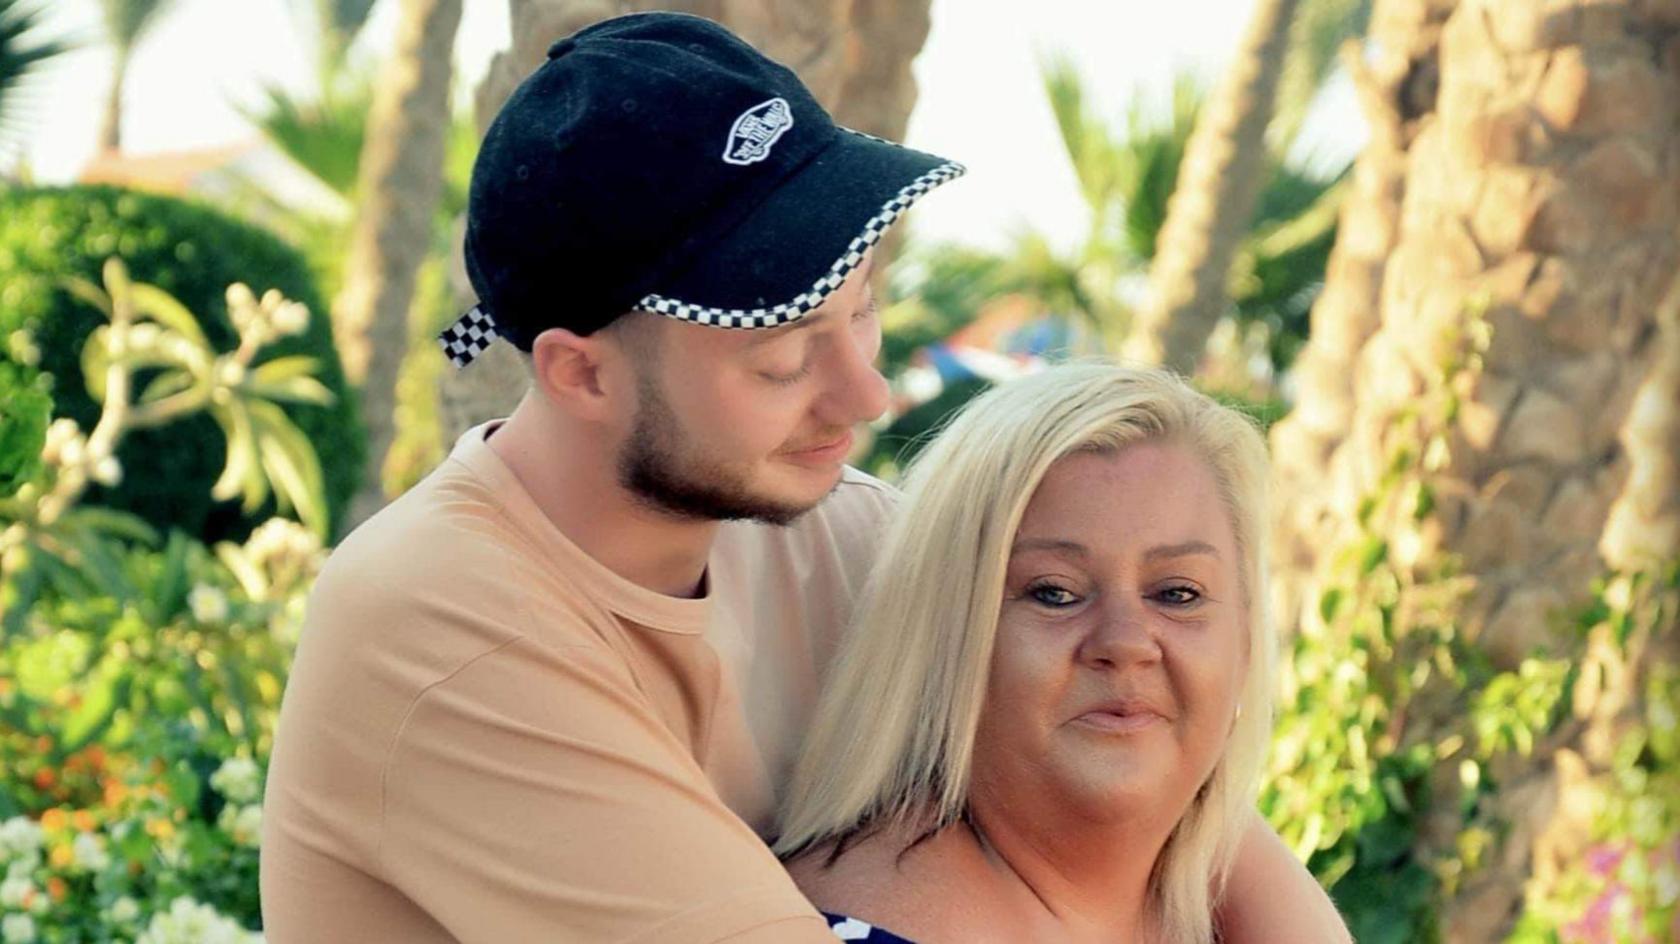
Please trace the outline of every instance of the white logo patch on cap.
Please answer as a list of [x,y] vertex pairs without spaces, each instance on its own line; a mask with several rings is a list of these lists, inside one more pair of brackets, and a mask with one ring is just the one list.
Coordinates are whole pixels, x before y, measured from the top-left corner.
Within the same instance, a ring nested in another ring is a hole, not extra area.
[[762,161],[768,157],[774,145],[793,123],[791,107],[785,99],[777,97],[750,108],[739,116],[732,126],[723,156],[725,163],[744,166]]

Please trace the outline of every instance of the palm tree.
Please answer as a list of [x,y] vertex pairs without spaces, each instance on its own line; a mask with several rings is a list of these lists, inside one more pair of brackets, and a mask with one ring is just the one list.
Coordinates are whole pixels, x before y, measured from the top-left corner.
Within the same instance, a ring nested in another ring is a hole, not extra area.
[[313,0],[313,12],[318,39],[317,46],[317,63],[321,90],[324,94],[345,71],[349,47],[366,22],[374,4],[374,0]]
[[23,0],[0,0],[0,140],[16,130],[18,118],[17,106],[19,93],[29,78],[48,62],[71,48],[69,44],[61,40],[29,35],[39,27],[44,8],[25,6]]
[[1263,143],[1272,112],[1293,16],[1300,0],[1260,0],[1235,60],[1203,113],[1188,148],[1181,185],[1175,193],[1162,234],[1161,247],[1151,271],[1150,289],[1124,353],[1131,359],[1164,364],[1185,373],[1193,372],[1203,343],[1225,309],[1230,266],[1257,199],[1266,152]]
[[349,377],[361,386],[361,407],[369,438],[369,459],[364,485],[351,511],[352,522],[363,520],[383,503],[383,460],[395,434],[394,418],[397,377],[407,349],[409,313],[418,273],[433,244],[434,217],[442,190],[444,160],[451,113],[449,105],[452,51],[461,15],[461,0],[404,0],[395,50],[381,72],[359,169],[359,203],[344,284],[334,303],[335,337]]
[[[1192,133],[1204,105],[1204,94],[1188,74],[1177,77],[1167,109],[1156,107],[1144,93],[1135,97],[1118,129],[1111,126],[1090,107],[1084,82],[1068,62],[1051,56],[1041,67],[1043,83],[1062,141],[1089,212],[1089,228],[1071,254],[1054,253],[1043,235],[1022,234],[1012,251],[998,261],[998,287],[1037,296],[1045,310],[1080,317],[1116,347],[1124,339],[1134,314],[1130,301],[1155,256]],[[1342,172],[1323,173],[1293,166],[1275,153],[1263,160],[1262,190],[1249,227],[1242,234],[1233,265],[1231,316],[1241,331],[1261,330],[1275,371],[1286,368],[1305,339],[1307,313],[1322,277],[1334,230]]]
[[[1235,61],[1211,99],[1191,143],[1186,176],[1166,226],[1163,251],[1155,257],[1147,293],[1123,352],[1132,359],[1166,364],[1186,373],[1192,371],[1213,328],[1228,311],[1230,284],[1257,274],[1245,263],[1239,246],[1267,172],[1262,142],[1270,138],[1272,154],[1287,154],[1308,110],[1336,61],[1336,51],[1347,39],[1364,34],[1372,0],[1300,0],[1274,0],[1260,2]],[[1320,215],[1334,215],[1332,200],[1320,208]]]
[[1397,240],[1406,178],[1406,148],[1435,117],[1434,77],[1437,73],[1441,28],[1457,0],[1420,4],[1406,0],[1376,0],[1367,52],[1347,40],[1343,51],[1370,135],[1355,163],[1341,209],[1336,244],[1329,258],[1324,288],[1313,305],[1307,343],[1291,367],[1294,408],[1270,432],[1273,460],[1273,606],[1281,627],[1288,631],[1301,621],[1313,559],[1331,536],[1325,531],[1335,523],[1327,505],[1330,456],[1351,425],[1357,355],[1377,328],[1387,263]]
[[[1381,490],[1397,456],[1423,456],[1427,475],[1404,530],[1385,536],[1416,560],[1453,560],[1468,592],[1451,621],[1457,638],[1497,670],[1513,670],[1534,652],[1573,665],[1587,653],[1564,613],[1585,605],[1606,565],[1603,544],[1611,507],[1629,492],[1621,435],[1663,337],[1657,317],[1680,259],[1680,207],[1668,169],[1680,162],[1680,133],[1668,104],[1680,98],[1680,79],[1647,54],[1671,34],[1667,10],[1633,3],[1596,6],[1593,18],[1541,15],[1528,0],[1460,0],[1444,20],[1434,118],[1405,143],[1404,207],[1384,276],[1377,327],[1351,367],[1353,401],[1348,434],[1335,450],[1323,482],[1333,526],[1353,531],[1368,515],[1364,497]],[[1474,788],[1460,777],[1454,752],[1445,752],[1416,841],[1423,860],[1452,857],[1467,805],[1497,824],[1483,867],[1452,888],[1439,912],[1446,941],[1498,941],[1511,929],[1536,850],[1574,848],[1584,802],[1556,800],[1561,790],[1591,793],[1595,752],[1579,726],[1565,723],[1493,772],[1497,782]],[[1443,431],[1424,445],[1407,442],[1420,399],[1427,394],[1445,405]],[[1409,728],[1451,730],[1459,703],[1415,704]],[[1485,349],[1468,357],[1469,372],[1446,369],[1444,361],[1464,338],[1486,330]],[[1336,541],[1321,541],[1313,565],[1328,568]]]
[[142,38],[159,20],[160,15],[172,4],[174,0],[101,0],[101,7],[108,37],[114,48],[115,57],[108,97],[101,128],[100,145],[106,151],[119,151],[121,146],[122,93],[133,52]]

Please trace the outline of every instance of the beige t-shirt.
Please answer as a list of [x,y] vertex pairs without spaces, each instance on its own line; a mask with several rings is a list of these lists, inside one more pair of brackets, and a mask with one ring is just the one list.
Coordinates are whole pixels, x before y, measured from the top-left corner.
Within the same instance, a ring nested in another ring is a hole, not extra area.
[[261,885],[265,931],[270,944],[413,942],[833,942],[833,937],[761,840],[815,702],[819,676],[851,611],[894,497],[888,486],[850,469],[825,503],[787,528],[725,523],[708,561],[706,599],[669,598],[631,583],[587,556],[554,527],[484,440],[489,425],[468,432],[437,471],[341,542],[314,588],[286,694],[266,785]]

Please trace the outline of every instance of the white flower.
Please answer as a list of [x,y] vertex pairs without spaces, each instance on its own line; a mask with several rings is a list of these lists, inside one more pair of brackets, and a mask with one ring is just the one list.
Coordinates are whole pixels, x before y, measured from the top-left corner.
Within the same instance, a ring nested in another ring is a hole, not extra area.
[[283,335],[294,335],[303,333],[307,327],[309,319],[309,310],[303,303],[287,301],[277,306],[273,312],[272,323],[277,332]]
[[27,817],[15,816],[0,824],[0,861],[41,849],[43,831],[37,823]]
[[220,623],[228,617],[228,601],[226,595],[218,588],[200,583],[189,592],[188,603],[195,619],[202,623]]
[[80,832],[74,840],[72,846],[76,867],[92,872],[101,871],[108,867],[111,861],[102,839],[93,833]]
[[117,485],[122,480],[122,468],[118,459],[113,456],[104,456],[95,463],[91,476],[97,483],[109,487]]
[[237,845],[253,848],[260,847],[262,818],[262,806],[255,804],[241,806],[230,805],[224,808],[218,819],[218,826],[231,837]]
[[236,757],[225,760],[210,779],[211,786],[234,804],[255,802],[260,794],[260,772],[256,763],[249,758]]
[[149,924],[137,939],[136,944],[256,944],[262,940],[261,935],[244,929],[238,923],[216,911],[213,907],[201,904],[189,897],[174,899],[168,912],[154,914]]
[[0,919],[0,939],[4,940],[5,944],[30,944],[36,940],[36,928],[33,920],[29,915],[21,914],[12,914]]
[[28,878],[43,864],[43,856],[40,849],[31,849],[21,854],[8,865],[6,878],[20,877]]
[[22,909],[30,899],[38,896],[39,892],[30,879],[24,876],[11,876],[0,883],[0,907],[15,909]]
[[125,924],[137,920],[140,915],[140,908],[135,899],[126,895],[118,898],[110,907],[109,916],[111,921],[118,924]]

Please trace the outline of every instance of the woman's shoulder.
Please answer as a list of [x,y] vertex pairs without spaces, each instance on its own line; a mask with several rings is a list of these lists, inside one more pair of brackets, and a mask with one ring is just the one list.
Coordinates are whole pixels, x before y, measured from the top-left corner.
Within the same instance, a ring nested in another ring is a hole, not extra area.
[[[983,892],[987,878],[979,861],[970,856],[951,829],[920,841],[917,834],[885,829],[848,844],[843,855],[832,857],[832,847],[816,849],[786,863],[788,871],[807,898],[827,915],[838,934],[843,927],[860,934],[889,932],[896,936],[848,938],[840,933],[841,940],[933,942],[968,939],[960,936],[964,928],[987,924],[988,917],[977,912],[990,897]],[[834,920],[856,922],[849,925],[834,925]]]

